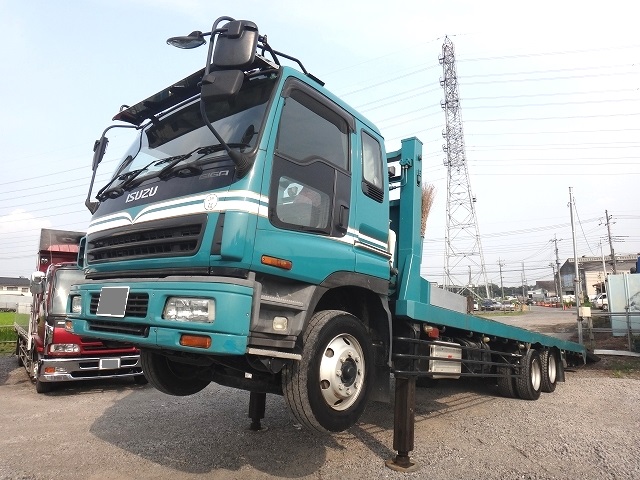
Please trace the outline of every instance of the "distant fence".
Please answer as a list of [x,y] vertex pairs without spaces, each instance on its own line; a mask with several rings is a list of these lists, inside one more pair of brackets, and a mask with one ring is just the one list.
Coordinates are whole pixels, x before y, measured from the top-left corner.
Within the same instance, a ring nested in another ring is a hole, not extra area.
[[[13,300],[8,300],[1,297],[7,296],[6,295],[0,296],[0,312],[12,312],[26,314],[30,314],[31,304],[31,299],[32,298],[28,297],[28,301],[22,302],[17,302]],[[27,299],[27,297],[24,298]]]
[[627,313],[595,312],[592,311],[592,316],[583,322],[583,342],[586,347],[593,350],[597,349],[612,350],[624,350],[632,352],[640,352],[640,322],[637,315]]

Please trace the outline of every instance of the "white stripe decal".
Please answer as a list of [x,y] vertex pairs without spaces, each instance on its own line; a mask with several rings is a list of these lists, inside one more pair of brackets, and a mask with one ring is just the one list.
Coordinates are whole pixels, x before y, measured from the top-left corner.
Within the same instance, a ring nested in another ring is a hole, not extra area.
[[219,202],[213,210],[204,209],[204,201],[210,194],[201,194],[186,198],[171,200],[146,207],[139,212],[134,219],[127,211],[120,212],[102,217],[90,223],[87,233],[89,234],[113,228],[155,220],[198,213],[232,211],[241,211],[260,216],[267,217],[268,213],[268,198],[254,192],[244,190],[238,191],[222,192],[218,194]]
[[[86,234],[90,234],[110,229],[157,220],[200,213],[237,211],[268,218],[268,197],[247,190],[216,193],[219,200],[215,207],[209,210],[204,208],[204,199],[211,194],[200,194],[185,198],[171,200],[145,207],[133,219],[127,211],[119,212],[102,217],[91,222]],[[326,237],[332,240],[353,246],[356,241],[365,241],[386,251],[388,247],[386,243],[363,234],[355,229],[349,228],[345,237]]]

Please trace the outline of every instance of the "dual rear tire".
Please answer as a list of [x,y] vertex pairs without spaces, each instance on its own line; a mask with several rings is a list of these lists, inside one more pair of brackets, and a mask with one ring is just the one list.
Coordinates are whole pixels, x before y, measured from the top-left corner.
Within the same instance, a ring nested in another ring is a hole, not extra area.
[[525,400],[537,400],[540,396],[541,392],[551,393],[555,390],[557,381],[558,365],[558,358],[555,350],[546,350],[538,351],[534,349],[529,349],[520,359],[519,364],[521,373],[514,378],[513,374],[514,368],[510,366],[500,366],[496,369],[499,375],[497,382],[499,392],[503,397],[512,398],[518,397]]

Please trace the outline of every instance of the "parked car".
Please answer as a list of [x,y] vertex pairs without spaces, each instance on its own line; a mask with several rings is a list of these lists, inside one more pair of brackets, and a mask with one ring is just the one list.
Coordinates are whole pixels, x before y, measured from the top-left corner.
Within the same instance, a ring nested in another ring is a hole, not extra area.
[[489,299],[484,299],[480,305],[480,310],[483,311],[491,311],[495,310],[495,306],[494,301]]
[[607,294],[605,293],[601,293],[596,296],[594,303],[596,308],[603,310],[608,310],[608,303]]
[[501,304],[501,310],[504,311],[515,311],[515,307],[513,303],[510,301],[506,301]]

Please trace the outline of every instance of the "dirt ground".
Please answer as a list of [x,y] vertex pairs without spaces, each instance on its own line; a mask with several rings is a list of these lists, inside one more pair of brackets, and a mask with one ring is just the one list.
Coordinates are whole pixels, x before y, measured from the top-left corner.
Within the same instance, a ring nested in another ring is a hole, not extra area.
[[[14,356],[0,356],[0,480],[203,479],[304,479],[384,478],[470,479],[594,479],[640,479],[640,459],[636,453],[640,440],[640,367],[638,359],[603,357],[600,362],[568,371],[566,382],[536,401],[501,398],[491,381],[439,381],[433,388],[417,389],[415,415],[415,444],[410,456],[420,469],[415,473],[397,473],[385,467],[385,461],[394,457],[393,405],[372,402],[358,424],[340,435],[316,435],[301,428],[289,414],[282,397],[268,394],[264,432],[249,431],[248,393],[212,384],[196,396],[172,397],[128,380],[69,384],[40,396]],[[543,310],[511,319],[521,326],[532,325],[558,335],[573,335],[574,319],[565,313],[550,319]]]

